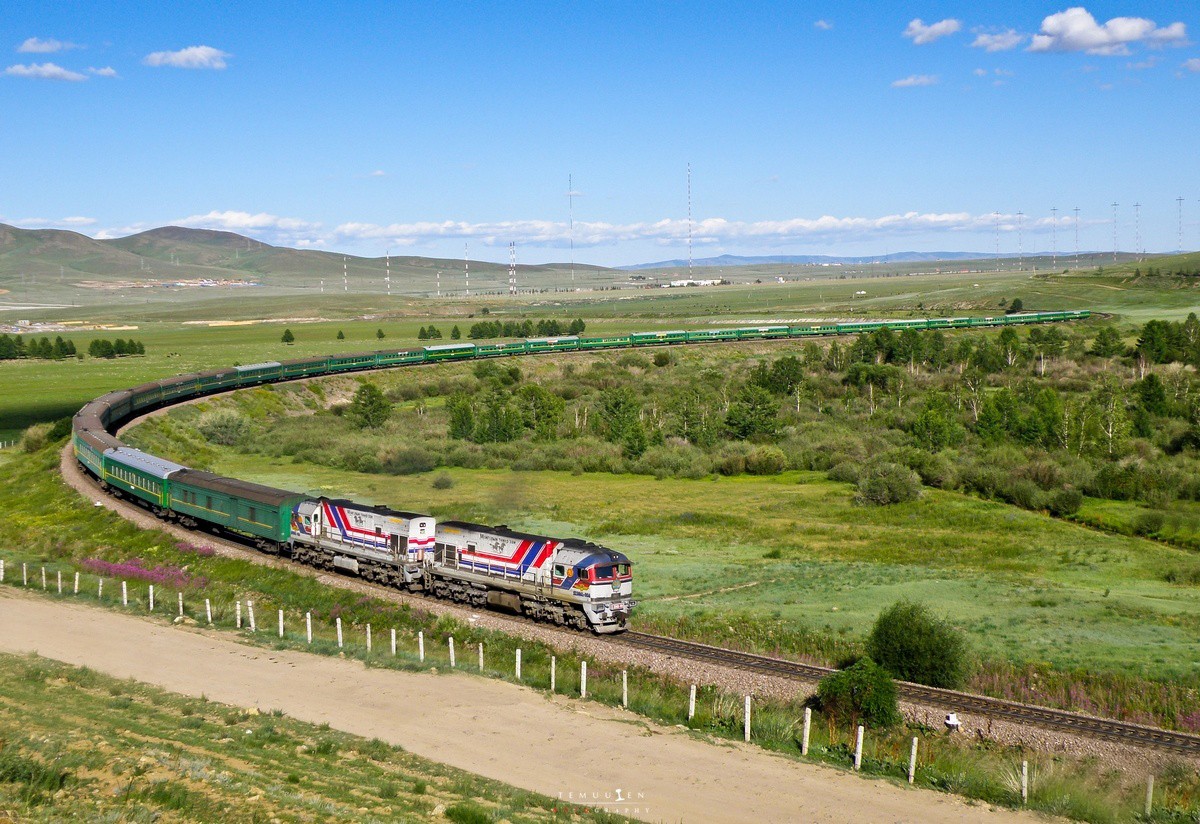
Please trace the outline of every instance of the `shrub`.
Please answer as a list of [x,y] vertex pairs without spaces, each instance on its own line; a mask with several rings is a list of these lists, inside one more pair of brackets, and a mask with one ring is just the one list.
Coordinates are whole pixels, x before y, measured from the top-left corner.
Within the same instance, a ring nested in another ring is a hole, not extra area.
[[457,824],[490,824],[493,820],[492,816],[483,808],[471,802],[463,802],[445,809],[445,817]]
[[454,483],[453,479],[448,474],[442,473],[435,478],[432,483],[433,488],[441,490],[453,488]]
[[787,458],[782,450],[774,446],[763,446],[755,449],[746,457],[745,462],[746,472],[753,475],[774,475],[783,472],[787,465]]
[[400,475],[416,474],[430,471],[437,466],[437,456],[421,447],[408,447],[399,449],[393,453],[384,457],[381,463],[383,471],[389,474]]
[[969,652],[965,637],[945,621],[934,617],[924,605],[902,600],[879,615],[866,642],[867,654],[896,678],[937,687],[954,689],[961,686],[967,678],[969,667]]
[[855,502],[862,505],[875,505],[879,506],[912,501],[921,495],[921,481],[916,473],[904,467],[889,463],[884,463],[867,468],[860,478]]
[[42,423],[33,425],[27,428],[22,435],[21,444],[22,449],[27,453],[32,453],[37,451],[44,447],[49,441],[49,437],[51,429],[51,424]]
[[1076,489],[1072,488],[1064,488],[1053,493],[1047,498],[1046,505],[1050,513],[1059,517],[1064,517],[1072,515],[1079,511],[1083,502],[1083,494]]
[[1140,513],[1135,520],[1133,529],[1135,534],[1143,536],[1153,535],[1162,531],[1166,520],[1164,512],[1151,510]]
[[857,484],[860,480],[861,474],[858,464],[850,461],[845,461],[838,464],[828,471],[827,475],[828,479],[833,481]]
[[234,410],[218,410],[202,416],[197,424],[197,429],[204,438],[211,443],[227,446],[235,446],[242,442],[249,434],[250,425],[243,416]]
[[653,362],[656,367],[664,367],[669,365],[672,361],[672,357],[670,351],[660,350],[653,355]]
[[828,675],[818,683],[817,698],[821,711],[838,721],[854,726],[861,723],[867,726],[882,727],[892,726],[900,722],[895,684],[887,671],[867,657],[845,669]]

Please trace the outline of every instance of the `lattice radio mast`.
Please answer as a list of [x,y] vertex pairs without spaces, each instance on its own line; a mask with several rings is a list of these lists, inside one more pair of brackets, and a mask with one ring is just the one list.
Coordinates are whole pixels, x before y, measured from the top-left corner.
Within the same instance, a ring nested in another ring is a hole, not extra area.
[[344,292],[348,292],[348,282],[347,259],[344,255],[343,262],[343,278]]
[[999,272],[1001,267],[1000,264],[1000,225],[999,223],[1000,215],[998,211],[994,211],[993,215],[994,229],[995,256],[996,260],[996,271]]
[[1019,262],[1019,271],[1024,271],[1023,252],[1023,211],[1019,211],[1017,215],[1018,221],[1018,240]]
[[1177,197],[1178,215],[1178,238],[1177,253],[1182,255],[1182,240],[1183,236],[1182,215],[1182,206],[1185,199],[1181,196]]
[[1058,211],[1057,207],[1052,207],[1052,267],[1056,272],[1057,266],[1057,217]]
[[1119,204],[1116,202],[1112,202],[1113,214],[1113,245],[1114,251],[1113,262],[1116,263],[1117,259],[1119,245],[1118,242],[1118,232],[1117,209]]
[[390,296],[390,287],[391,283],[390,272],[390,250],[385,251],[385,284],[388,298]]
[[1142,247],[1140,231],[1140,202],[1134,203],[1135,213],[1135,250],[1138,255],[1138,261],[1142,262]]
[[510,295],[517,295],[516,274],[516,261],[515,242],[509,242],[509,291]]
[[1073,208],[1074,214],[1075,256],[1075,265],[1078,270],[1080,263],[1079,224],[1079,215],[1080,209],[1078,206]]
[[688,232],[688,277],[692,280],[693,260],[693,242],[692,219],[692,197],[691,174],[690,161],[687,166]]
[[569,173],[568,182],[569,220],[570,259],[570,265],[571,281],[573,285],[575,280],[574,259],[573,232],[573,199],[574,195],[573,182],[573,176]]
[[465,292],[465,296],[469,298],[469,274],[468,251],[468,244],[464,241],[464,270]]

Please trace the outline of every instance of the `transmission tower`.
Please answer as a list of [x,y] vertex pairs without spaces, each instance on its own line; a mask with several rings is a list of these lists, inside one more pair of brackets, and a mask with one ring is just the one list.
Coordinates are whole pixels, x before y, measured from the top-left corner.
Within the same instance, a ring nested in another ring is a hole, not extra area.
[[1052,207],[1052,267],[1056,272],[1057,266],[1057,221],[1058,207]]

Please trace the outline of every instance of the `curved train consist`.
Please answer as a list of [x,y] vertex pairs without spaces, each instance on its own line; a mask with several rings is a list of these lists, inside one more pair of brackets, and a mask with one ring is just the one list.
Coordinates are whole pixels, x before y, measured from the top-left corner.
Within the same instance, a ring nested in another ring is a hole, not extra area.
[[885,326],[892,330],[954,328],[1040,323],[1087,318],[1087,310],[975,318],[937,319],[816,325],[779,325],[695,331],[664,331],[600,337],[567,336],[481,344],[460,343],[263,363],[177,376],[106,394],[86,404],[74,417],[72,444],[77,461],[109,492],[134,500],[160,517],[191,527],[236,535],[266,552],[287,554],[295,560],[317,568],[350,572],[378,583],[480,606],[497,605],[537,619],[605,634],[625,630],[633,606],[631,564],[626,555],[587,541],[519,533],[506,528],[453,521],[437,522],[430,516],[282,490],[194,469],[128,447],[112,434],[123,422],[146,411],[196,397],[266,383],[404,365],[530,354],[693,343],[870,333]]

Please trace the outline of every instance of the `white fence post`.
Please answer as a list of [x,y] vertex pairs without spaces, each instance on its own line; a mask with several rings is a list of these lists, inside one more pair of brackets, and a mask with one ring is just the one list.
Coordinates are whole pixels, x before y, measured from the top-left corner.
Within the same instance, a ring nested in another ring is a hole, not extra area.
[[56,571],[57,585],[57,591],[60,596],[63,590],[62,583],[62,574],[61,570]]
[[243,626],[242,611],[242,602],[237,600],[236,605],[236,628],[240,630]]
[[587,692],[587,662],[584,660],[580,662],[581,666],[580,675],[580,694],[581,698],[586,698]]
[[341,617],[339,615],[336,619],[336,626],[337,644],[339,648],[343,648],[343,634]]
[[0,583],[3,583],[5,576],[5,560],[0,558]]
[[517,648],[515,654],[515,674],[516,680],[521,681],[522,659],[522,652],[521,648]]
[[916,769],[918,748],[918,737],[913,737],[912,742],[907,777],[908,783],[911,784],[914,782]]
[[148,590],[148,603],[149,611],[153,613],[155,604],[154,593],[154,585],[150,583]]
[[368,623],[366,626],[366,644],[367,652],[370,653],[372,649],[372,636],[371,625]]
[[397,655],[397,632],[395,628],[391,628],[391,653],[393,657]]
[[858,725],[856,733],[856,740],[854,758],[854,770],[858,771],[861,769],[864,729],[863,725]]
[[623,669],[621,674],[622,678],[622,704],[623,708],[628,709],[628,686],[627,671]]
[[183,595],[182,591],[177,593],[178,609],[178,613],[179,617],[184,617],[184,610]]
[[483,644],[479,642],[478,647],[478,668],[480,672],[484,672],[484,655]]
[[122,600],[122,605],[126,607],[128,606],[128,601],[127,584],[126,580],[121,582]]
[[207,622],[211,626],[213,622],[212,616],[211,600],[207,597],[205,600],[205,606]]
[[256,622],[253,601],[247,601],[247,608],[249,624],[249,628],[252,633],[256,632]]
[[449,656],[449,664],[451,668],[456,668],[454,637],[450,636],[448,640]]
[[425,657],[424,635],[423,631],[419,631],[418,636],[418,645],[419,661],[424,663]]
[[312,615],[310,611],[306,613],[306,635],[307,643],[311,645],[313,636],[312,633]]
[[556,656],[552,655],[551,659],[550,680],[550,689],[553,694],[556,690]]
[[284,637],[284,613],[283,609],[278,609],[278,634],[281,639]]
[[41,585],[43,590],[47,590],[46,568],[43,565],[41,568]]
[[804,716],[801,749],[801,755],[808,756],[811,727],[811,720],[812,712],[811,708],[806,707],[804,711]]
[[98,592],[97,596],[98,600],[102,600],[103,596],[103,588],[104,578],[98,578]]
[[749,742],[751,739],[751,696],[746,694],[744,702],[744,738],[745,742]]
[[[73,594],[78,595],[79,591],[80,581],[80,574],[77,570],[74,574],[74,585]],[[2,580],[2,575],[0,575],[0,580]]]
[[1028,761],[1024,760],[1022,763],[1021,784],[1021,794],[1022,804],[1027,804],[1028,800]]
[[695,713],[697,688],[695,684],[690,685],[689,695],[688,714],[687,718],[689,722],[693,720]]
[[1148,775],[1144,811],[1147,817],[1151,816],[1153,807],[1154,783],[1154,774]]
[[22,562],[22,578],[23,586],[28,586],[27,575],[27,563]]

